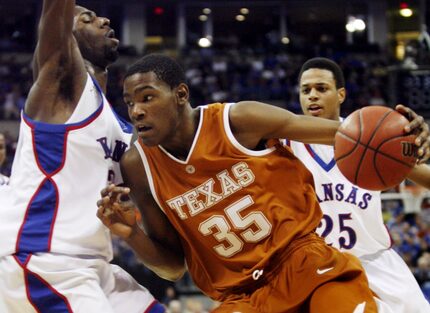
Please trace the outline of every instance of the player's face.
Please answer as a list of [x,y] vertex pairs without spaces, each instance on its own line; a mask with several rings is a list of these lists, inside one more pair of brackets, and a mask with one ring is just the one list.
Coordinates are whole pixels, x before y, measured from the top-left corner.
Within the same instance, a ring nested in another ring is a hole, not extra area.
[[103,17],[99,17],[92,11],[80,6],[76,6],[74,20],[73,33],[76,39],[83,58],[100,67],[105,67],[116,60],[118,57],[118,52],[119,40],[115,38],[115,34],[114,30],[110,28],[110,20]]
[[341,103],[345,100],[345,88],[336,89],[336,83],[332,72],[324,69],[312,68],[303,72],[300,81],[300,103],[304,114],[335,120],[339,120],[340,108]]
[[128,114],[139,136],[145,145],[152,146],[165,143],[173,139],[179,123],[180,97],[178,97],[178,88],[172,88],[164,82],[159,80],[154,72],[148,72],[144,73],[137,73],[126,78],[124,82],[123,99],[128,108]]
[[0,134],[0,167],[3,164],[6,158],[6,145],[5,138],[3,134]]

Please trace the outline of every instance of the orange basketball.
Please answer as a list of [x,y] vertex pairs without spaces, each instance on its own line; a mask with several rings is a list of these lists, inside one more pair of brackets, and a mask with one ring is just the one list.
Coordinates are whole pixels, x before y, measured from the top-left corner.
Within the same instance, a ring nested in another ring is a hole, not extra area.
[[355,185],[370,190],[384,190],[399,184],[413,168],[417,160],[417,148],[414,143],[416,136],[412,134],[405,134],[404,128],[409,122],[403,115],[392,109],[380,106],[369,106],[354,112],[345,119],[337,131],[335,138],[335,159],[338,167],[344,176]]

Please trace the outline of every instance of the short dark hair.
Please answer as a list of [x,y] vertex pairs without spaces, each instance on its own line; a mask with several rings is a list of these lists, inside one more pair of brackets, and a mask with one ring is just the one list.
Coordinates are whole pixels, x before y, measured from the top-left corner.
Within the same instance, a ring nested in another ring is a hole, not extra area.
[[172,88],[176,87],[180,84],[185,82],[185,73],[183,69],[173,58],[160,54],[150,54],[143,57],[129,67],[125,75],[124,79],[137,73],[141,73],[154,72],[159,80],[164,82]]
[[304,71],[314,68],[322,69],[330,71],[333,74],[337,89],[346,87],[345,86],[345,81],[343,73],[339,65],[335,62],[327,58],[320,57],[316,57],[308,60],[302,65],[299,75],[299,82],[301,79],[302,75]]

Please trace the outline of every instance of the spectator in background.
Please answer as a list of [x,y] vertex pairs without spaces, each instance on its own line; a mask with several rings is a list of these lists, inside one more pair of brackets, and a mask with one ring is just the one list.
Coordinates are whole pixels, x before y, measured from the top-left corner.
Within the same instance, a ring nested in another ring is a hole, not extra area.
[[430,302],[430,252],[425,252],[418,260],[417,265],[418,265],[416,269],[414,271],[414,275],[417,280],[422,287],[424,293],[428,301],[429,300]]
[[177,300],[172,300],[168,303],[167,308],[167,313],[183,313],[182,309],[182,305],[181,301]]
[[173,300],[177,300],[178,298],[176,290],[173,286],[168,286],[165,290],[165,294],[161,302],[167,305],[168,304]]
[[17,91],[17,88],[15,86],[12,88],[6,93],[3,105],[3,114],[5,119],[12,119],[17,120],[19,117],[19,110],[17,104],[18,99],[19,95]]
[[191,298],[190,298],[185,301],[185,313],[206,313],[209,311],[205,310],[203,303],[199,299]]
[[7,149],[6,148],[6,139],[4,133],[1,133],[0,131],[0,186],[8,184],[9,180],[9,178],[1,173],[2,167],[6,160]]

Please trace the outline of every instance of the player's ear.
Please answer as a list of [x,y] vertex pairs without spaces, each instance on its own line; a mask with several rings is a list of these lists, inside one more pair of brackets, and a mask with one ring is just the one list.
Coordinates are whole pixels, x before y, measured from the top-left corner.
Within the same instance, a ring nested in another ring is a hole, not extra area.
[[176,94],[178,101],[179,104],[181,105],[185,105],[189,100],[189,91],[188,86],[184,83],[180,83],[176,89]]
[[340,87],[342,88],[337,89],[339,101],[341,105],[345,100],[346,96],[346,89],[344,87]]

